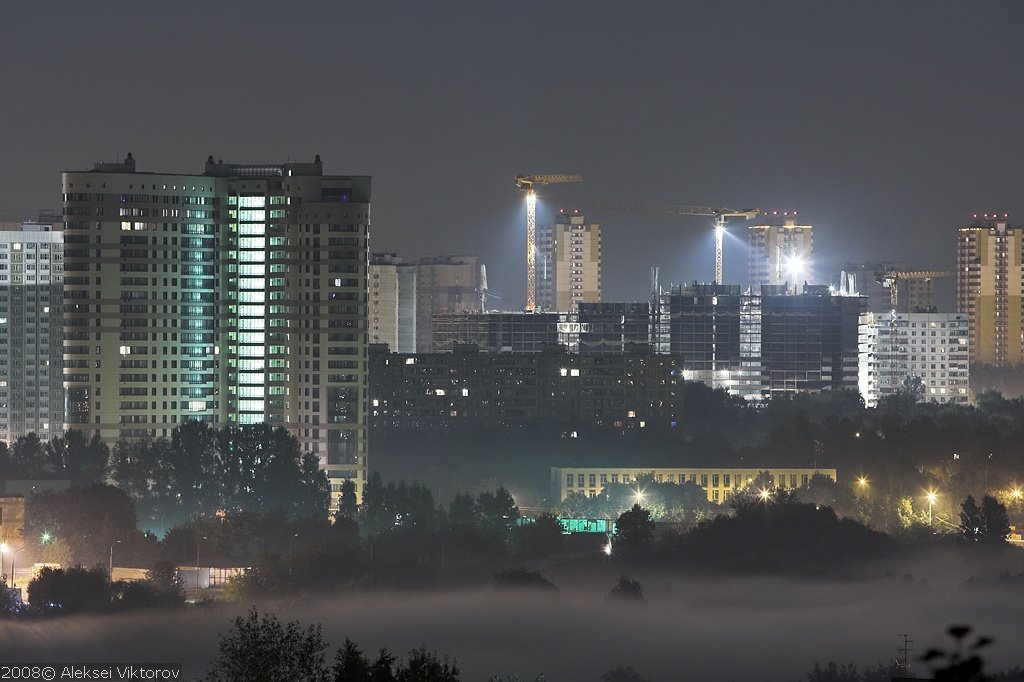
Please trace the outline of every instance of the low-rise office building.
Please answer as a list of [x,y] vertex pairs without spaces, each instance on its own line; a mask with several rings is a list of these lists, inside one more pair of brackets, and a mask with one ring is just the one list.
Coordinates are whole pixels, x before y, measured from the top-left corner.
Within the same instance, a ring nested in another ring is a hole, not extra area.
[[753,484],[761,474],[767,474],[768,487],[790,490],[805,486],[816,473],[836,481],[837,473],[835,468],[788,468],[784,467],[742,468],[707,467],[693,468],[655,467],[639,469],[632,467],[551,467],[550,475],[552,499],[561,501],[575,492],[594,497],[608,484],[632,484],[643,476],[653,476],[656,482],[681,484],[687,482],[696,483],[706,490],[709,502],[724,503],[732,496]]

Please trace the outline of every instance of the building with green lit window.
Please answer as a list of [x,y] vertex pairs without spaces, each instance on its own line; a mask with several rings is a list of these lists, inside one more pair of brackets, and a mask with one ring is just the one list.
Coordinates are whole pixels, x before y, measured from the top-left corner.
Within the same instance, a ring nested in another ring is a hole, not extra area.
[[106,440],[167,436],[179,424],[193,419],[219,426],[262,423],[289,428],[305,451],[315,453],[328,473],[336,499],[344,479],[353,480],[361,492],[366,466],[366,276],[370,191],[369,176],[324,176],[319,156],[311,163],[240,165],[208,160],[201,176],[138,172],[130,154],[122,163],[97,163],[92,171],[63,173],[66,246],[65,279],[65,378],[68,426],[98,433]]

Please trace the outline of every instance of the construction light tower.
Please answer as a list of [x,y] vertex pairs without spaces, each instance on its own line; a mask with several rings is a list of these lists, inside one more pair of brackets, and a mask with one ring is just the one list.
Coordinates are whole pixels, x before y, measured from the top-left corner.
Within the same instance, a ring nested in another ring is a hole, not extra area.
[[583,178],[579,175],[563,174],[535,174],[533,175],[515,175],[515,181],[517,187],[524,192],[527,208],[527,295],[526,310],[533,312],[536,308],[536,194],[535,185],[542,185],[581,182]]
[[748,220],[754,219],[762,212],[755,208],[738,210],[734,209],[689,205],[659,205],[598,203],[595,208],[627,212],[642,213],[660,213],[677,215],[700,216],[715,216],[714,228],[715,232],[715,267],[714,284],[723,284],[723,244],[727,218],[742,217]]

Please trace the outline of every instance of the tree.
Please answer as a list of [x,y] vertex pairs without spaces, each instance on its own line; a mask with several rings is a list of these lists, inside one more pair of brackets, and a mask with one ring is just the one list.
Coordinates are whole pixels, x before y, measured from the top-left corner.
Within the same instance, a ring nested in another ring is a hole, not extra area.
[[424,645],[410,652],[406,663],[399,665],[395,673],[396,682],[459,682],[461,672],[456,661],[444,656],[443,658],[434,652],[427,651]]
[[275,615],[260,615],[254,607],[246,617],[237,616],[229,633],[220,637],[219,654],[206,678],[212,682],[271,682],[285,679],[306,682],[326,682],[329,678],[325,655],[326,647],[319,624],[303,629],[297,620],[282,624]]
[[609,598],[619,600],[638,602],[645,602],[642,585],[636,580],[622,574],[616,584],[609,593]]
[[533,523],[527,523],[515,528],[514,538],[518,547],[518,551],[521,555],[540,558],[547,557],[558,549],[562,543],[563,531],[562,525],[554,515],[545,513],[537,517]]
[[59,492],[49,491],[35,493],[27,499],[25,537],[33,540],[41,538],[60,539],[70,547],[74,561],[86,565],[108,562],[108,547],[118,540],[125,542],[137,538],[140,534],[136,526],[136,518],[131,500],[119,489],[105,485],[95,485],[83,488],[70,488]]
[[103,483],[105,478],[110,454],[109,449],[96,432],[89,441],[82,430],[72,429],[65,432],[63,437],[53,438],[48,445],[53,461],[58,462],[61,469],[65,471],[71,485],[80,487]]
[[168,606],[182,604],[185,600],[185,593],[182,582],[172,562],[168,561],[158,561],[145,573],[145,580],[153,589],[156,595],[156,600],[159,605]]
[[30,433],[17,439],[10,450],[10,466],[12,474],[29,479],[42,478],[60,475],[63,471],[60,462],[55,460],[53,452],[43,443],[35,433]]
[[341,486],[339,506],[339,514],[354,519],[357,513],[356,490],[356,484],[350,479],[345,479]]
[[620,665],[604,673],[600,679],[604,682],[649,682],[649,679],[643,677],[630,666],[624,667]]
[[995,498],[986,494],[982,499],[981,514],[985,530],[984,538],[986,543],[1000,545],[1005,544],[1006,539],[1010,532],[1008,515],[1006,507]]
[[386,496],[385,489],[379,472],[373,472],[368,478],[363,490],[362,503],[360,510],[360,526],[367,535],[371,537],[375,536],[394,526],[394,514],[389,508],[389,501]]
[[494,587],[498,590],[508,590],[531,589],[550,591],[557,591],[557,587],[547,579],[539,572],[522,568],[514,568],[497,573],[494,577]]
[[471,495],[459,493],[455,495],[449,506],[449,523],[453,525],[475,525],[477,520],[476,513],[475,500]]
[[515,525],[520,516],[519,509],[516,505],[513,497],[507,489],[502,487],[493,492],[489,491],[479,494],[476,501],[476,510],[479,522],[484,530],[492,533],[502,535]]
[[28,599],[33,608],[43,611],[58,611],[68,613],[105,611],[111,607],[111,592],[110,585],[105,567],[97,566],[92,569],[86,569],[80,566],[75,566],[68,569],[45,567],[28,584]]
[[959,515],[960,523],[960,530],[963,536],[969,540],[975,542],[979,540],[984,531],[984,520],[982,517],[981,510],[978,506],[973,495],[969,495],[961,504],[961,511]]
[[368,659],[354,642],[350,639],[346,638],[344,645],[338,649],[333,670],[333,682],[371,682],[371,665]]
[[960,521],[960,531],[964,538],[972,542],[995,545],[1004,544],[1009,531],[1009,521],[1006,507],[993,497],[989,495],[982,496],[982,506],[978,506],[973,496],[969,495],[961,504]]
[[639,503],[635,503],[631,509],[622,513],[617,520],[618,543],[624,548],[636,549],[648,542],[653,538],[654,523],[651,519],[650,511],[641,507]]
[[0,576],[0,618],[10,616],[16,612],[18,605],[13,595],[11,588],[7,585],[6,576]]

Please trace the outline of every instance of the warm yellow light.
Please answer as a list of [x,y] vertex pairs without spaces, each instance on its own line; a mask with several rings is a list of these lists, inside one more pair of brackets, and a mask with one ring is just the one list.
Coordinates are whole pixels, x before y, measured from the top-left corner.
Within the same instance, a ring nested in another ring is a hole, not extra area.
[[928,491],[926,496],[928,501],[930,504],[934,504],[937,498],[937,493],[933,491]]
[[1020,488],[1014,488],[1011,492],[1011,496],[1015,499],[1020,500],[1024,494]]
[[759,495],[764,502],[767,502],[770,498],[771,494],[769,490],[765,489],[760,489]]
[[863,487],[867,486],[868,482],[868,480],[864,477],[862,476],[858,478],[858,486],[859,484],[862,488]]

